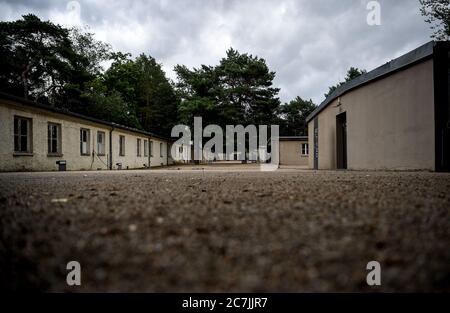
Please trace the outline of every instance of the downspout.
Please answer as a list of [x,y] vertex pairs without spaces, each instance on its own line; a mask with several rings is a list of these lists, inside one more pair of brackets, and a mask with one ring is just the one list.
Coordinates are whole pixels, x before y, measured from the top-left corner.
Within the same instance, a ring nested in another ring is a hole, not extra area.
[[166,166],[169,166],[168,160],[169,152],[169,141],[166,141]]
[[112,170],[113,168],[113,161],[112,150],[113,152],[112,145],[112,133],[115,128],[113,126],[110,130],[109,135],[109,170]]
[[151,157],[152,153],[151,146],[151,136],[149,136],[148,139],[148,159],[149,169],[151,169]]

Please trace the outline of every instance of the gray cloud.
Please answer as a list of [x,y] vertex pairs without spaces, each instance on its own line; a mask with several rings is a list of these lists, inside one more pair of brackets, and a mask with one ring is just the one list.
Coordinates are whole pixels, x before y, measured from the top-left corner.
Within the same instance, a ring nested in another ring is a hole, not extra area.
[[[418,0],[381,0],[381,26],[368,26],[366,22],[368,0],[279,0],[169,0],[139,1],[79,1],[68,6],[69,1],[31,0],[27,1],[0,1],[1,8],[0,20],[14,20],[27,13],[34,13],[44,19],[48,19],[64,25],[89,25],[98,38],[111,44],[114,49],[134,54],[147,53],[158,59],[169,76],[174,79],[173,66],[180,63],[194,68],[202,64],[215,64],[225,55],[225,50],[231,46],[239,50],[265,58],[271,69],[277,72],[276,85],[281,88],[280,97],[282,101],[288,101],[298,95],[304,98],[311,98],[318,104],[329,86],[344,78],[347,68],[354,66],[370,70],[428,41],[432,33],[420,14]],[[79,3],[79,15],[73,10]]]

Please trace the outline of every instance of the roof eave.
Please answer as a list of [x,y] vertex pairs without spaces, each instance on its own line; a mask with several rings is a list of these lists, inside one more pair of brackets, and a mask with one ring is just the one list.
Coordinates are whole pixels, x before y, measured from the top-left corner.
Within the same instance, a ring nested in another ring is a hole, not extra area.
[[352,80],[339,87],[330,95],[306,118],[306,122],[308,123],[337,98],[357,88],[395,72],[432,57],[436,43],[434,40],[427,43],[375,69]]
[[29,100],[6,93],[0,91],[0,98],[25,105],[30,107],[39,109],[80,119],[107,126],[145,135],[151,137],[158,138],[164,140],[169,141],[172,139],[146,131],[111,122],[106,121],[91,117],[59,108],[54,107],[37,102]]

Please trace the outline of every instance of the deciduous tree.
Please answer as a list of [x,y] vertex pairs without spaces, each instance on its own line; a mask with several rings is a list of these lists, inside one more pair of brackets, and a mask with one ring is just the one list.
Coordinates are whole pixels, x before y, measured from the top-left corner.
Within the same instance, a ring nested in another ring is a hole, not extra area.
[[434,33],[432,37],[437,40],[450,40],[450,0],[420,0],[421,6],[422,4],[421,11],[422,15],[426,17],[426,22],[432,24],[431,29],[433,29]]

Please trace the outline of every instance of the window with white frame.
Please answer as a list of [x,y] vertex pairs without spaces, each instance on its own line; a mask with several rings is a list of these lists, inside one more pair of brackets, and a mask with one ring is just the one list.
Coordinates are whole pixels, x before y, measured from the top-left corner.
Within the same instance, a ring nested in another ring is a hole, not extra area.
[[90,153],[90,130],[88,129],[82,129],[84,128],[80,129],[80,151],[81,155],[89,155]]
[[125,156],[125,136],[121,135],[119,137],[119,155],[121,156]]
[[14,153],[32,153],[32,121],[30,118],[26,118],[17,116],[14,116]]
[[141,155],[141,139],[138,138],[137,141],[137,156],[140,157]]
[[150,141],[150,156],[153,157],[153,141]]
[[163,157],[163,143],[160,143],[160,157]]
[[59,155],[62,153],[61,144],[61,125],[56,123],[53,123],[49,122],[48,125],[48,154],[51,155]]
[[304,156],[308,156],[309,154],[309,144],[307,143],[302,143],[301,146],[301,154]]
[[97,155],[102,156],[106,155],[105,154],[105,141],[106,135],[105,137],[105,132],[101,131],[98,131],[97,134]]
[[145,140],[144,138],[144,157],[148,157],[148,140]]

